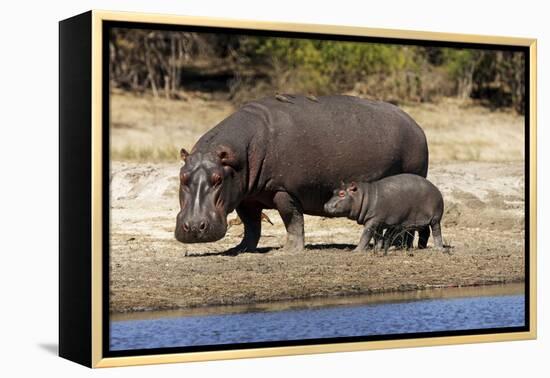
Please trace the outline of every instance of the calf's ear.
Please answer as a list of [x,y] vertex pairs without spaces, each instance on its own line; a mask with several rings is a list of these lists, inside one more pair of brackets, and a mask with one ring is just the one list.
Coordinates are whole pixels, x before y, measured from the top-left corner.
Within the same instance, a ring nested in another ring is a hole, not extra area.
[[357,184],[354,182],[352,182],[349,186],[349,191],[354,192],[358,191],[357,190]]
[[188,156],[189,156],[189,152],[183,148],[180,151],[180,156],[182,161],[185,161]]

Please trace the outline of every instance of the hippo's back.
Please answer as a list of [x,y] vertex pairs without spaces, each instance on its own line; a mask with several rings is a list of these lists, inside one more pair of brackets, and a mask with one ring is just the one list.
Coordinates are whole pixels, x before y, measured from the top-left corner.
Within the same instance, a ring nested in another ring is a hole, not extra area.
[[387,103],[362,99],[351,96],[337,95],[314,98],[286,95],[282,97],[269,97],[248,103],[200,138],[193,150],[207,151],[215,145],[229,145],[240,154],[247,154],[249,179],[254,181],[248,184],[251,192],[263,191],[273,193],[279,191],[286,191],[299,200],[305,213],[315,215],[325,215],[323,205],[331,196],[332,190],[340,185],[341,181],[371,181],[401,173],[410,173],[426,177],[428,168],[428,149],[425,135],[413,119],[397,107]]
[[414,120],[396,106],[387,103],[367,100],[349,96],[322,96],[315,101],[302,96],[289,98],[292,103],[282,102],[274,98],[263,99],[250,106],[264,109],[266,119],[269,124],[269,135],[265,165],[272,174],[271,189],[288,191],[300,199],[306,213],[323,214],[322,205],[330,198],[332,190],[342,182],[357,181],[373,181],[388,176],[406,172],[426,177],[428,166],[428,149],[424,133]]

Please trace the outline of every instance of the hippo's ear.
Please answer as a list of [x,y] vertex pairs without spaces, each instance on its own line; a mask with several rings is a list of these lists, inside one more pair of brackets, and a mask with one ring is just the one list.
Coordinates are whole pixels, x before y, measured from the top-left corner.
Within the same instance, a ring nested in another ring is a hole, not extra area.
[[188,156],[189,156],[189,152],[183,148],[180,151],[180,156],[182,161],[185,161]]
[[240,163],[234,151],[230,148],[226,146],[220,146],[218,150],[217,151],[217,155],[219,158],[222,165],[230,167],[234,169],[234,170],[238,170]]
[[351,182],[350,186],[349,184],[348,190],[352,192],[356,192],[357,190],[357,184],[355,182]]

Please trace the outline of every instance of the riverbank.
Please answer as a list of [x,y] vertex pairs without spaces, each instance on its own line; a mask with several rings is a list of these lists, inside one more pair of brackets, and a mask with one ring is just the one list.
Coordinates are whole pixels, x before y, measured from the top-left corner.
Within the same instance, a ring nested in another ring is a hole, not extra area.
[[212,306],[192,309],[168,311],[136,312],[111,316],[110,329],[110,350],[120,350],[260,342],[331,338],[336,337],[392,335],[445,331],[456,331],[525,326],[525,307],[524,284],[508,284],[472,288],[434,289],[402,293],[377,294],[327,298],[321,299],[284,301],[236,306]]
[[305,252],[291,253],[277,248],[284,243],[285,233],[284,227],[276,211],[266,211],[275,225],[264,224],[259,251],[231,257],[221,254],[239,242],[243,233],[242,225],[232,226],[224,239],[215,243],[183,245],[173,239],[173,229],[177,210],[177,163],[148,164],[113,162],[111,180],[111,260],[110,311],[114,313],[256,303],[300,299],[420,290],[432,288],[488,285],[524,281],[524,196],[522,163],[499,163],[457,162],[434,165],[430,169],[430,178],[441,190],[446,201],[446,210],[443,222],[443,235],[446,243],[452,245],[451,255],[432,250],[413,250],[412,256],[404,251],[391,250],[387,256],[351,252],[359,238],[362,227],[348,220],[305,216],[306,246]]
[[355,306],[374,305],[415,301],[438,300],[479,297],[491,297],[515,295],[521,295],[525,293],[525,283],[511,283],[477,286],[473,286],[402,291],[363,295],[337,296],[276,301],[237,305],[191,307],[172,310],[144,311],[117,313],[112,314],[110,320],[114,322],[119,321],[146,320],[218,315],[278,312],[300,310],[306,309],[310,310],[331,308],[343,306]]

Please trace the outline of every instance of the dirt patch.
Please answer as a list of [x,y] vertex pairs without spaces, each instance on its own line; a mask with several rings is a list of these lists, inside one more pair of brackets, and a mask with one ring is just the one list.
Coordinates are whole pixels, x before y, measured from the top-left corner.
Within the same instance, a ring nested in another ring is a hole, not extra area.
[[230,228],[225,238],[215,243],[185,245],[174,240],[173,233],[178,206],[177,193],[179,163],[145,164],[113,161],[111,169],[111,242],[110,260],[111,282],[110,288],[111,312],[182,308],[199,306],[254,303],[270,301],[423,289],[437,287],[465,286],[524,281],[524,188],[523,165],[519,163],[493,163],[463,162],[431,165],[429,177],[442,191],[447,206],[443,220],[443,234],[445,241],[453,246],[452,254],[443,254],[432,249],[414,250],[412,256],[403,251],[393,250],[386,256],[350,252],[359,239],[362,227],[349,220],[306,216],[305,225],[307,249],[300,253],[292,253],[279,249],[285,238],[284,226],[276,211],[266,211],[274,226],[264,223],[258,253],[243,253],[233,258],[222,253],[239,242],[243,231],[242,225],[236,224]]

